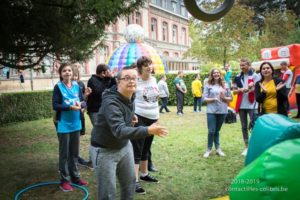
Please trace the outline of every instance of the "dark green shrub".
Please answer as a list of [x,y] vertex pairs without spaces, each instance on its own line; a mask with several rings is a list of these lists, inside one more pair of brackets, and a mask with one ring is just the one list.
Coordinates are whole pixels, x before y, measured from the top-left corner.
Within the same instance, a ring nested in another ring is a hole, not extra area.
[[0,126],[8,123],[17,122],[36,120],[42,118],[48,118],[53,115],[52,106],[52,91],[36,91],[32,92],[7,93],[5,93],[0,95],[0,109],[1,113],[0,120]]

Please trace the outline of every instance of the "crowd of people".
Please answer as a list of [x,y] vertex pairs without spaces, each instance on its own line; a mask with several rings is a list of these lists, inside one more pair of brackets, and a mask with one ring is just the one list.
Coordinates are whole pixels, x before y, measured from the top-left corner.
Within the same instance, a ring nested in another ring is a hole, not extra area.
[[[116,199],[116,181],[119,181],[121,199],[134,199],[135,193],[146,194],[145,190],[139,180],[158,184],[158,179],[148,173],[157,171],[152,162],[151,155],[151,149],[154,136],[165,137],[169,132],[158,123],[160,113],[167,113],[172,111],[168,108],[168,99],[170,95],[166,75],[162,75],[158,83],[153,74],[153,68],[151,59],[145,56],[141,56],[134,65],[125,67],[118,72],[109,70],[106,64],[97,65],[96,74],[89,79],[86,87],[81,80],[78,68],[69,64],[63,63],[58,69],[60,80],[54,87],[52,100],[55,113],[54,119],[59,143],[59,170],[61,182],[60,187],[65,192],[73,190],[72,183],[87,186],[88,182],[82,179],[79,172],[78,165],[82,165],[94,169],[97,183],[97,199]],[[201,112],[202,102],[207,103],[206,111],[208,132],[207,139],[207,148],[202,157],[209,158],[212,154],[214,145],[218,156],[225,156],[220,144],[220,131],[228,112],[228,105],[233,99],[233,95],[237,95],[235,109],[240,119],[242,136],[245,145],[242,155],[247,155],[249,136],[249,122],[253,121],[255,113],[261,114],[275,113],[288,116],[289,110],[288,96],[290,96],[295,89],[298,108],[300,104],[300,76],[298,76],[292,84],[293,76],[286,62],[282,62],[280,76],[276,78],[274,68],[271,63],[265,61],[261,64],[258,72],[252,69],[250,60],[243,57],[240,61],[240,72],[232,78],[232,71],[227,63],[224,68],[225,72],[224,76],[219,68],[212,68],[202,85],[199,74],[195,74],[190,93],[194,97],[193,112]],[[184,96],[189,95],[184,79],[184,71],[179,71],[173,82],[176,98],[178,116],[183,116]],[[88,160],[79,156],[80,135],[86,134],[84,113],[86,109],[92,125],[90,149]],[[161,105],[159,108],[159,99],[161,99]],[[299,111],[296,117],[300,117]]]

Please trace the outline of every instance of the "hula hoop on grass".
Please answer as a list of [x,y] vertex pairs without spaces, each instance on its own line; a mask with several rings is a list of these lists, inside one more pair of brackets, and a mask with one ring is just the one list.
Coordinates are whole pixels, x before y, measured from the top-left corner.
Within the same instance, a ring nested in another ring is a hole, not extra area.
[[[40,183],[29,186],[26,188],[19,190],[16,194],[14,198],[14,200],[19,200],[20,196],[24,193],[34,188],[50,185],[56,185],[61,183],[59,182],[43,182],[45,183]],[[83,191],[84,191],[85,195],[85,197],[81,200],[88,200],[89,193],[87,189],[87,188],[75,184],[71,184],[72,186],[77,188]]]

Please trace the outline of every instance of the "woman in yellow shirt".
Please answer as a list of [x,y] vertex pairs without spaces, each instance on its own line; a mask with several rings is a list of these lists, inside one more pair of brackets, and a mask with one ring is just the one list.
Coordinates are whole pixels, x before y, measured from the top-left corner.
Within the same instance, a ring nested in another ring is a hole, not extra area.
[[283,83],[281,79],[274,77],[274,69],[271,63],[267,62],[263,62],[260,67],[261,80],[256,83],[255,88],[255,94],[256,100],[259,104],[258,111],[262,114],[274,113],[281,114],[287,116],[287,112],[288,108],[287,106],[288,101],[285,84]]

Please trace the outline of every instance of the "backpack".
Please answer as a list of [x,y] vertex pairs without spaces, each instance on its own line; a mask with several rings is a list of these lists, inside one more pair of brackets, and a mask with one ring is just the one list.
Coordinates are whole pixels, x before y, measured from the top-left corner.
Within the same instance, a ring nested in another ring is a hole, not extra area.
[[232,108],[228,108],[228,112],[225,118],[225,123],[231,124],[232,123],[236,123],[237,122],[236,113],[235,112]]

